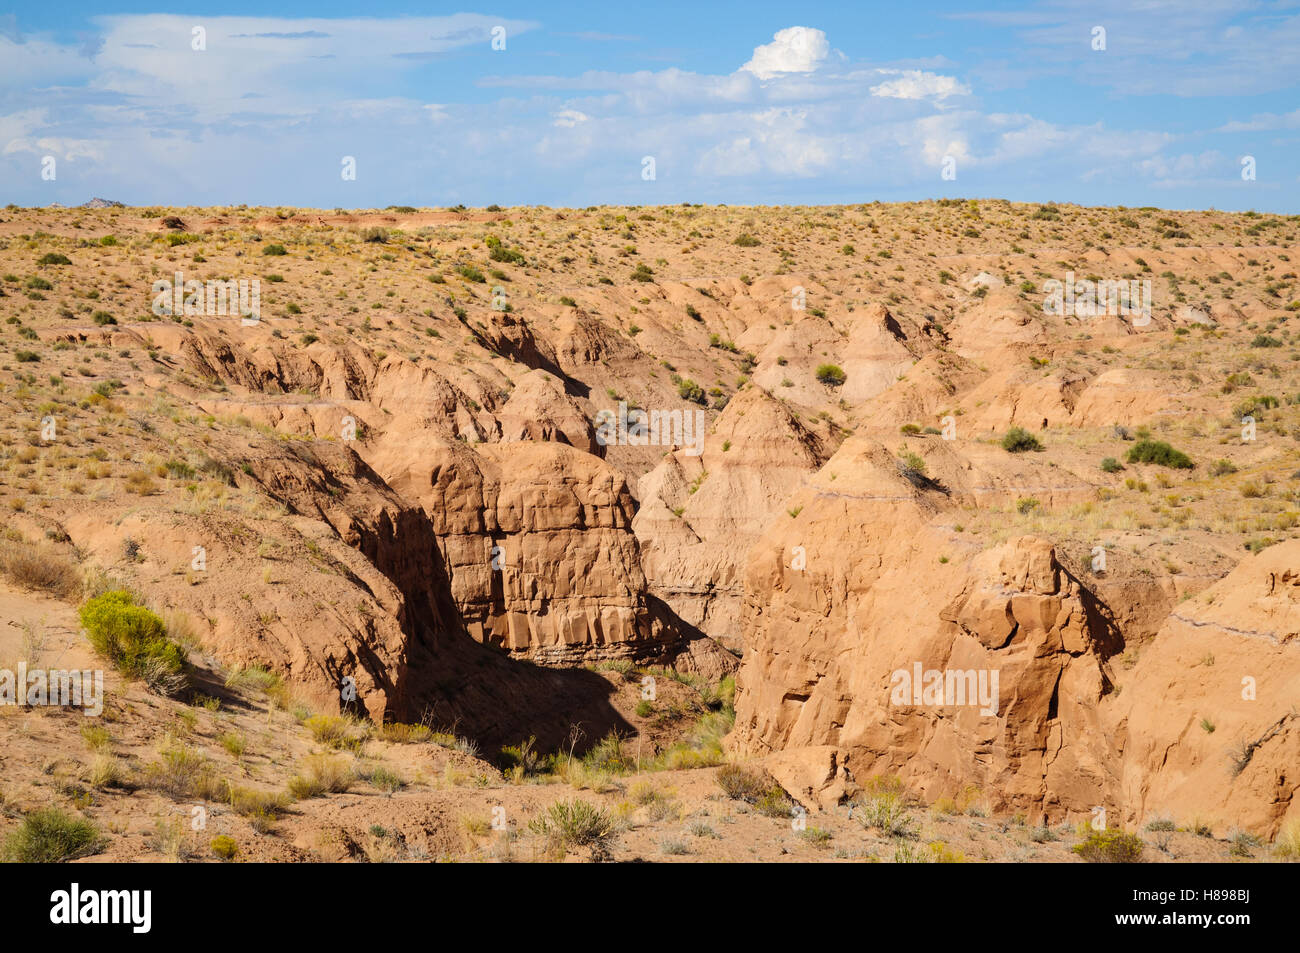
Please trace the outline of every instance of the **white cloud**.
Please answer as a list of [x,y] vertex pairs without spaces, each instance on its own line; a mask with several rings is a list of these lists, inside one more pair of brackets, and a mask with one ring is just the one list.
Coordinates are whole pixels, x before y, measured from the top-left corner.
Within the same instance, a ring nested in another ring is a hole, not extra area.
[[1281,115],[1269,113],[1253,115],[1249,121],[1234,121],[1227,123],[1214,131],[1228,133],[1265,131],[1300,128],[1300,109],[1291,112]]
[[950,96],[971,94],[970,88],[953,77],[916,70],[880,70],[885,75],[895,75],[899,78],[888,80],[870,88],[870,94],[879,97],[914,100],[927,99],[943,100]]
[[807,73],[813,71],[826,60],[830,53],[830,47],[825,33],[818,29],[800,26],[796,26],[777,31],[772,43],[756,47],[750,60],[742,66],[741,70],[751,72],[760,79],[767,80],[786,73]]
[[553,114],[553,125],[562,128],[572,128],[581,123],[587,122],[590,117],[580,111],[572,109],[565,109]]

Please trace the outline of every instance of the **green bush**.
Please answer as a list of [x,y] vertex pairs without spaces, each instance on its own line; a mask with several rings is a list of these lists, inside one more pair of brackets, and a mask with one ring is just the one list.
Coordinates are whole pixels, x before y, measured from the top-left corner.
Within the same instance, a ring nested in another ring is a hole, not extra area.
[[144,680],[150,688],[162,694],[171,695],[179,693],[187,684],[187,660],[184,650],[168,638],[165,624],[161,618],[149,610],[136,604],[131,594],[125,591],[117,590],[104,593],[87,601],[79,611],[81,623],[93,647],[112,662],[125,676]]
[[816,370],[816,377],[819,382],[832,386],[840,386],[846,381],[846,373],[837,365],[826,363],[818,366]]
[[38,265],[71,265],[71,260],[63,254],[51,252],[41,257],[38,261]]
[[682,399],[691,401],[703,405],[707,403],[707,398],[703,388],[692,380],[688,379],[683,379],[678,386],[678,391],[679,395]]
[[1152,463],[1171,468],[1180,469],[1192,469],[1194,465],[1190,458],[1184,453],[1174,448],[1166,442],[1161,441],[1141,440],[1130,449],[1127,456],[1127,463]]
[[529,827],[533,832],[547,837],[554,846],[562,850],[571,847],[590,847],[594,853],[601,851],[616,832],[616,824],[608,811],[581,800],[558,802],[551,805],[546,812],[531,821]]
[[262,253],[265,256],[286,256],[287,252],[283,245],[277,244],[268,244],[263,248]]
[[1120,472],[1124,468],[1114,457],[1107,457],[1102,460],[1100,467],[1103,472],[1110,473]]
[[210,848],[217,857],[224,861],[231,861],[240,852],[236,841],[227,835],[218,835],[210,840]]
[[1004,450],[1013,453],[1017,453],[1029,451],[1040,451],[1044,449],[1042,444],[1033,434],[1021,427],[1013,427],[1004,437],[1001,443]]
[[0,853],[6,861],[24,863],[58,863],[93,853],[100,841],[96,828],[87,820],[70,816],[56,807],[47,807],[28,813],[17,829],[6,838]]
[[793,808],[793,803],[779,784],[766,772],[749,770],[736,764],[727,764],[720,767],[716,779],[726,797],[753,805],[760,814],[773,817],[789,817]]
[[1135,835],[1118,830],[1093,831],[1084,842],[1074,846],[1071,850],[1090,863],[1136,863],[1140,861],[1144,845],[1143,841]]

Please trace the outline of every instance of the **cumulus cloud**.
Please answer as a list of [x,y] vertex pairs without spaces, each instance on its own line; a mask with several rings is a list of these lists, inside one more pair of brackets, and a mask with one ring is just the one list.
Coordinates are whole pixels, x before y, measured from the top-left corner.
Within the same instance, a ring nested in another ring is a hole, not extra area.
[[553,115],[553,125],[562,128],[572,128],[576,126],[580,123],[587,122],[590,118],[580,111],[572,109],[565,109],[558,112]]
[[795,26],[777,31],[772,43],[756,47],[750,60],[742,66],[741,70],[751,72],[761,80],[768,80],[787,73],[808,73],[817,69],[830,55],[830,47],[826,34],[822,31],[811,27]]
[[970,88],[953,77],[916,70],[880,70],[881,73],[898,77],[871,87],[870,92],[873,96],[911,100],[930,99],[942,100],[954,95],[970,95]]

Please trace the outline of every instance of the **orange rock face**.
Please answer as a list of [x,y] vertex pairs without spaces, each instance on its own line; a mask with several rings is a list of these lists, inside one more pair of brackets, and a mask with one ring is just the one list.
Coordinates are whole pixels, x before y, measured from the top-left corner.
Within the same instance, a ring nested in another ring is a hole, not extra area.
[[750,645],[739,675],[735,746],[750,753],[778,753],[773,770],[806,749],[809,766],[792,772],[813,805],[850,793],[853,780],[894,773],[932,799],[976,787],[997,809],[1050,818],[1089,818],[1098,807],[1131,824],[1163,813],[1184,816],[1198,809],[1220,828],[1239,822],[1273,834],[1296,809],[1297,730],[1293,708],[1300,694],[1300,650],[1297,645],[1300,542],[1277,546],[1243,564],[1196,600],[1175,607],[1116,691],[1126,639],[1098,588],[1064,568],[1049,540],[1019,537],[993,549],[966,551],[948,528],[946,512],[962,486],[919,489],[897,471],[889,457],[853,439],[792,500],[803,505],[797,517],[776,523],[753,548],[746,576],[745,626]]

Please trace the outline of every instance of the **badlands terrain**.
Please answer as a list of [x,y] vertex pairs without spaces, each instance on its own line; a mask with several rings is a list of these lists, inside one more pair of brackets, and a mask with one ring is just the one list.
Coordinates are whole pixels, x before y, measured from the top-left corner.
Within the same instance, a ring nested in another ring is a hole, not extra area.
[[[342,210],[123,207],[0,210],[0,669],[105,669],[103,714],[38,704],[0,706],[0,839],[9,860],[483,860],[1274,861],[1300,858],[1300,280],[1300,216],[943,200],[899,205],[757,208],[721,206]],[[1150,315],[1044,307],[1052,282],[1150,281]],[[168,305],[179,282],[258,281],[258,320]],[[601,425],[638,411],[700,413],[699,443],[605,439]],[[915,670],[996,676],[992,706],[895,687]]]

